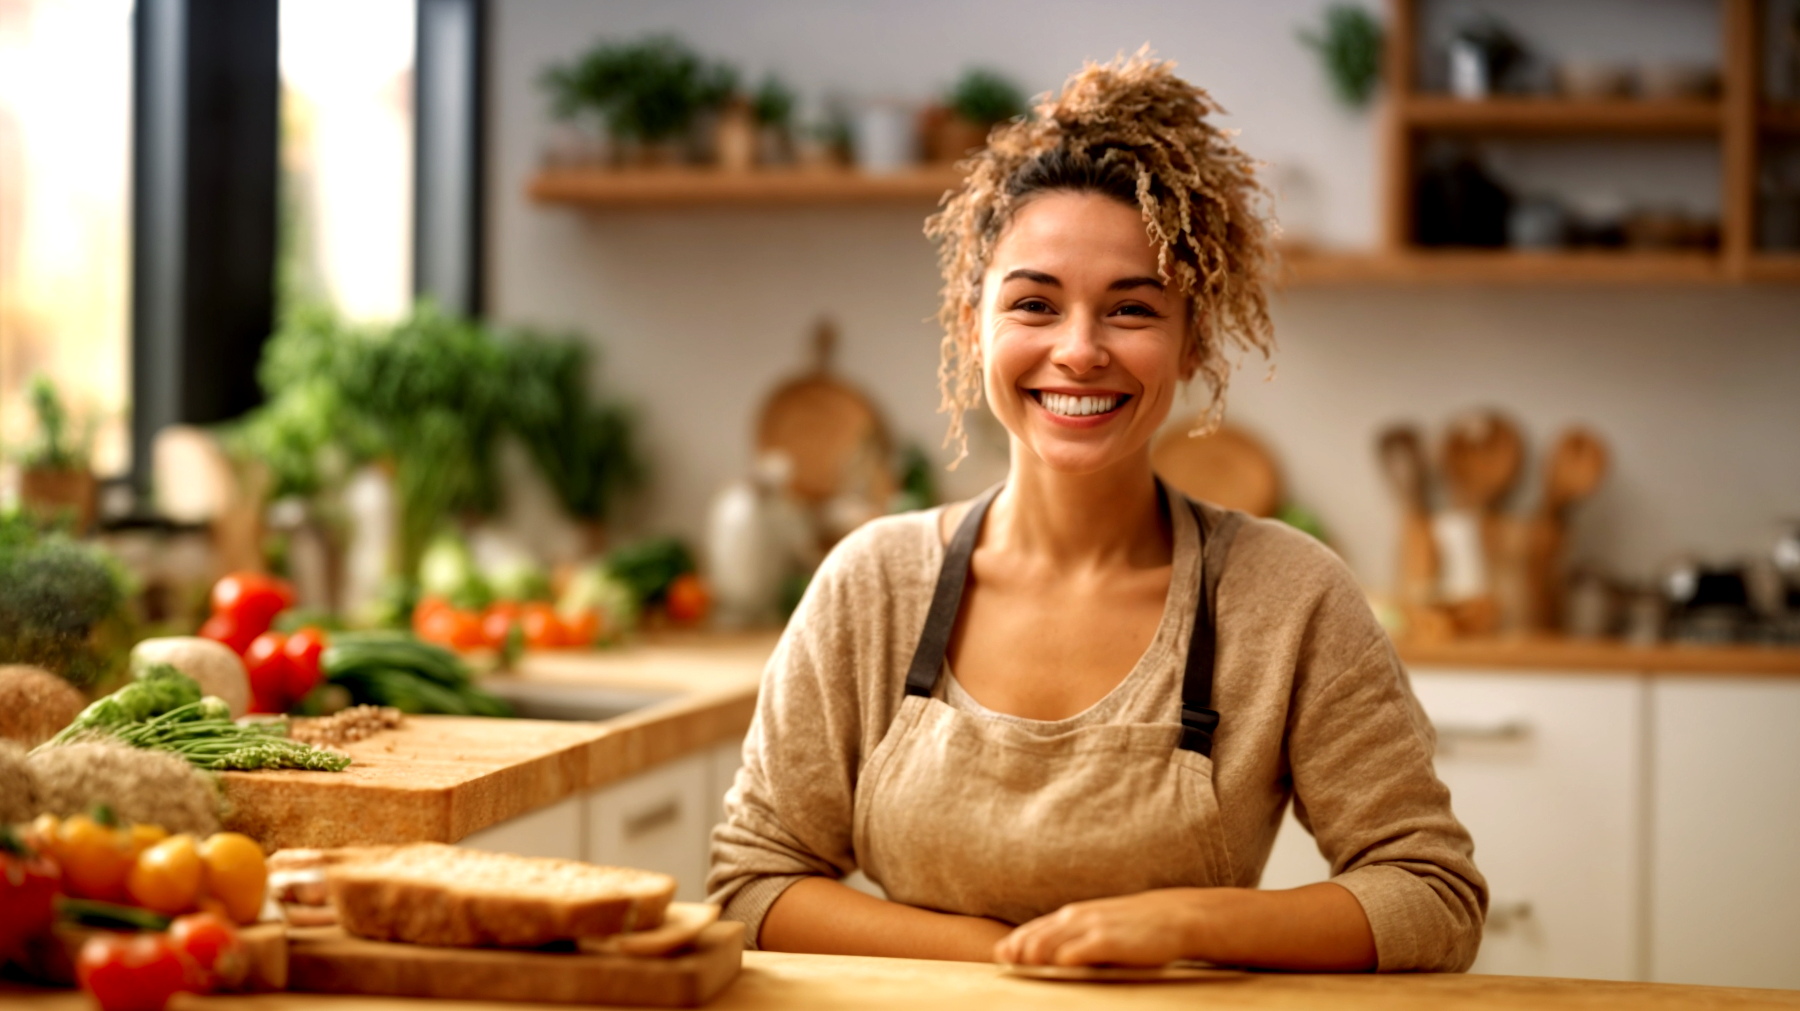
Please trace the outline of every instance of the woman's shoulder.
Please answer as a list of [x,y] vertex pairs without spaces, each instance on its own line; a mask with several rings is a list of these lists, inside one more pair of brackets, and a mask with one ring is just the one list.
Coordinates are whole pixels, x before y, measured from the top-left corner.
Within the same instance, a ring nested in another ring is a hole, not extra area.
[[[1238,513],[1238,526],[1229,550],[1221,582],[1221,598],[1230,593],[1265,598],[1308,610],[1352,604],[1366,610],[1366,595],[1350,569],[1335,551],[1312,535],[1281,521]],[[1208,531],[1216,530],[1228,512],[1220,508],[1202,505],[1208,517]]]
[[815,576],[837,586],[844,592],[855,593],[911,584],[923,577],[928,580],[934,575],[941,551],[937,534],[940,515],[945,507],[886,515],[867,521],[842,538],[828,553]]

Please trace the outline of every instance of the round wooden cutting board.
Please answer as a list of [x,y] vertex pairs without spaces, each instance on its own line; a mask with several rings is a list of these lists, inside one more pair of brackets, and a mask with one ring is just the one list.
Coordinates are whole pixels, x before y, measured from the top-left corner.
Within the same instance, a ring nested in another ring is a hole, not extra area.
[[1156,439],[1152,448],[1152,466],[1163,479],[1192,498],[1262,517],[1272,516],[1281,503],[1282,492],[1278,469],[1271,454],[1261,443],[1242,429],[1226,424],[1208,436],[1194,437],[1187,435],[1196,423],[1189,421],[1172,426]]
[[859,390],[830,374],[830,361],[836,338],[832,324],[821,321],[815,335],[815,365],[812,371],[781,384],[770,396],[761,413],[756,438],[758,452],[777,451],[786,454],[792,465],[791,491],[803,501],[816,506],[846,491],[860,491],[863,484],[879,504],[894,490],[889,464],[891,446],[878,412]]

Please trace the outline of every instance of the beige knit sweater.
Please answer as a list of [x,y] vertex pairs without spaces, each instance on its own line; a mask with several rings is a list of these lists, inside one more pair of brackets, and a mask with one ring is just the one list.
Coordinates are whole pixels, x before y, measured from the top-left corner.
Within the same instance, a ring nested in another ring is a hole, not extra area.
[[[1221,814],[1226,870],[1219,883],[1255,887],[1291,798],[1339,883],[1359,899],[1372,924],[1381,971],[1465,970],[1476,956],[1487,899],[1486,882],[1472,862],[1473,841],[1451,812],[1449,791],[1433,773],[1434,732],[1412,693],[1398,658],[1345,565],[1317,541],[1276,522],[1249,521],[1236,536],[1218,589],[1215,708],[1223,714],[1213,753],[1213,781]],[[906,671],[927,611],[943,552],[943,536],[967,506],[961,505],[872,521],[839,544],[819,570],[766,669],[741,771],[727,798],[727,821],[715,830],[709,889],[728,917],[745,922],[753,944],[764,916],[785,887],[808,875],[842,877],[860,866],[852,841],[854,801],[862,771],[901,705]],[[1176,561],[1165,627],[1119,694],[1146,694],[1168,724],[1178,724],[1180,682],[1199,569],[1192,516],[1176,509]],[[1108,699],[1101,707],[1143,709],[1142,699]],[[946,798],[979,809],[980,798]],[[1207,507],[1209,530],[1219,514]]]

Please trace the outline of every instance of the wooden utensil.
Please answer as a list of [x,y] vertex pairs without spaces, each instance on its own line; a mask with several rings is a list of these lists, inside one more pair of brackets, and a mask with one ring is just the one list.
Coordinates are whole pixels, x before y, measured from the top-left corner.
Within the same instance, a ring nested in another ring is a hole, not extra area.
[[1546,463],[1543,498],[1538,512],[1529,520],[1525,549],[1526,582],[1530,595],[1527,623],[1535,630],[1549,630],[1559,627],[1562,595],[1561,572],[1569,513],[1575,504],[1593,494],[1605,476],[1609,455],[1603,441],[1588,429],[1577,427],[1563,431]]
[[296,929],[289,931],[289,990],[481,1000],[530,1001],[693,1008],[706,1003],[733,981],[742,967],[743,923],[718,921],[703,929],[690,951],[656,958],[574,951],[445,948],[352,938],[336,927]]
[[1422,441],[1417,430],[1409,425],[1397,425],[1383,430],[1378,436],[1377,453],[1382,471],[1402,508],[1400,554],[1395,593],[1398,602],[1408,613],[1409,621],[1415,621],[1419,611],[1436,604],[1439,560],[1430,520],[1429,475]]
[[[1484,410],[1464,414],[1452,420],[1443,447],[1442,464],[1453,507],[1471,517],[1451,516],[1455,521],[1473,523],[1478,534],[1475,549],[1479,557],[1463,557],[1460,540],[1455,546],[1457,568],[1467,568],[1471,590],[1454,592],[1449,604],[1459,633],[1470,635],[1493,634],[1500,622],[1500,610],[1495,592],[1497,577],[1506,564],[1508,540],[1497,507],[1516,484],[1523,458],[1523,440],[1516,426],[1496,411]],[[1440,533],[1453,529],[1452,524],[1440,522]]]
[[1190,497],[1262,517],[1272,516],[1281,503],[1282,492],[1278,469],[1271,453],[1259,441],[1241,428],[1225,424],[1209,435],[1197,437],[1188,435],[1199,419],[1170,428],[1157,438],[1152,449],[1153,468],[1164,480]]
[[757,424],[757,451],[786,453],[793,467],[790,489],[803,501],[814,507],[846,492],[862,495],[883,508],[896,487],[889,463],[891,446],[885,427],[875,407],[859,390],[831,374],[831,365],[837,339],[835,326],[828,320],[820,320],[813,335],[814,361],[810,370],[778,387],[764,405]]

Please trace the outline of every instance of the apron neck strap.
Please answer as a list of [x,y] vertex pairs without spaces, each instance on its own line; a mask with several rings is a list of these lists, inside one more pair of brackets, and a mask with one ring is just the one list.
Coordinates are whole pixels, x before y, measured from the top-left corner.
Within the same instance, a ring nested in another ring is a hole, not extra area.
[[1202,571],[1196,597],[1196,610],[1186,657],[1182,693],[1181,722],[1183,728],[1180,747],[1210,757],[1215,733],[1220,721],[1220,714],[1211,707],[1216,660],[1215,600],[1224,560],[1244,516],[1238,511],[1224,511],[1216,528],[1208,535],[1205,516],[1200,506],[1191,500],[1186,500],[1194,515],[1200,540]]
[[907,674],[906,694],[924,697],[930,696],[944,662],[970,569],[972,556],[983,520],[989,507],[1004,485],[998,483],[976,499],[960,523],[947,547],[925,623]]

